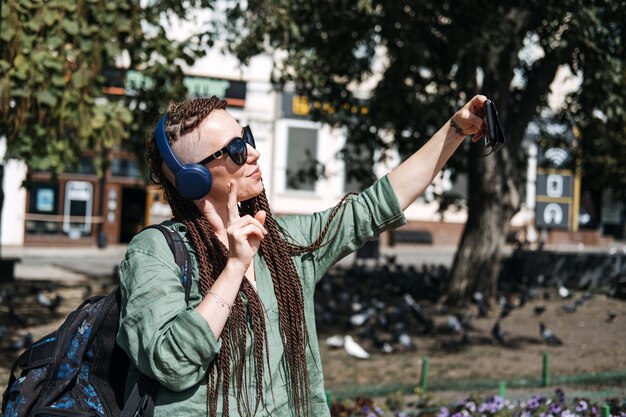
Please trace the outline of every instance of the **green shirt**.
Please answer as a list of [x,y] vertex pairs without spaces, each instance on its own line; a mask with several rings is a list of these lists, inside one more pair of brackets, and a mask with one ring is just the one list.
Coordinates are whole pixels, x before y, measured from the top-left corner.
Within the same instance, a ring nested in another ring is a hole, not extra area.
[[[193,266],[190,306],[185,305],[183,288],[180,283],[178,268],[163,236],[158,230],[148,229],[138,234],[131,242],[120,268],[121,278],[122,308],[117,340],[136,366],[130,370],[127,387],[131,387],[138,377],[137,369],[161,383],[156,400],[155,417],[188,417],[205,416],[207,412],[206,372],[221,346],[205,320],[194,308],[200,303],[199,276],[195,250],[189,243],[184,224],[165,222],[168,226],[179,232],[187,245]],[[386,176],[357,196],[350,197],[332,224],[328,237],[334,237],[330,243],[312,252],[293,257],[302,284],[305,306],[305,316],[309,332],[310,349],[306,349],[311,391],[310,415],[316,417],[330,416],[326,402],[314,313],[313,298],[315,286],[333,264],[368,241],[377,237],[380,232],[400,226],[406,221]],[[274,416],[293,416],[293,408],[289,401],[291,391],[282,364],[284,353],[278,327],[278,307],[269,270],[262,256],[258,253],[254,258],[257,291],[266,311],[266,323],[270,352],[270,366],[265,365],[265,393],[266,409]],[[310,215],[289,215],[276,219],[299,244],[307,245],[319,236],[331,211],[327,210]],[[254,408],[256,385],[253,372],[247,372],[250,400]],[[231,383],[230,416],[239,415]],[[248,335],[248,366],[252,371],[251,331]],[[258,416],[266,415],[265,408],[259,407]],[[220,416],[222,408],[220,403],[217,410]]]

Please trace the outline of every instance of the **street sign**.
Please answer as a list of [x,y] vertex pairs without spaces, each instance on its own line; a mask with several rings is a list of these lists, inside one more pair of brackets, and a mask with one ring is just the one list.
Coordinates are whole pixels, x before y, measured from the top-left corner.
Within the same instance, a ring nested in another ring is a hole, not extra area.
[[536,228],[551,228],[568,229],[569,227],[570,209],[570,204],[550,202],[542,202],[536,201]]
[[537,228],[559,229],[570,229],[572,225],[572,210],[574,190],[574,177],[571,171],[567,170],[553,170],[538,169],[536,189],[535,220]]

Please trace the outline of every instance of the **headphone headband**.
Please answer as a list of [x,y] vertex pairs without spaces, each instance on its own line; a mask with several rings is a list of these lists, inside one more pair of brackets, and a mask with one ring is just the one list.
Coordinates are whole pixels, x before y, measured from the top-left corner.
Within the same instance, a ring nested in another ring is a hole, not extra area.
[[167,116],[168,115],[164,115],[159,121],[157,125],[155,130],[157,147],[164,161],[171,171],[175,175],[183,168],[181,163],[177,159],[172,150],[170,146],[165,127]]

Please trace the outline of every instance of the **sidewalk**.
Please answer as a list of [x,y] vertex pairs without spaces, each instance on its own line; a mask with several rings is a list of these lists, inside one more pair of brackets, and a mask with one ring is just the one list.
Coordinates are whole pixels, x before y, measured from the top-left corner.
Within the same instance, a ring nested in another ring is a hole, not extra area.
[[[76,281],[77,280],[85,280],[91,277],[101,277],[110,276],[113,272],[114,267],[120,263],[124,256],[127,245],[110,245],[103,249],[95,247],[36,247],[2,246],[1,251],[2,257],[16,257],[22,260],[15,265],[15,276],[19,279],[43,279]],[[410,246],[402,247],[390,248],[384,248],[380,251],[382,256],[395,255],[397,263],[418,265],[427,264],[441,264],[451,267],[456,247]],[[353,263],[355,254],[351,254],[338,263],[342,265],[349,265]]]
[[16,257],[22,260],[15,265],[15,277],[19,279],[34,280],[45,279],[50,280],[75,281],[86,280],[90,277],[108,277],[112,275],[114,267],[120,263],[124,256],[126,249],[126,245],[110,245],[103,249],[95,247],[83,247],[77,248],[69,247],[34,247],[2,246],[1,251],[2,257]]
[[[85,280],[91,277],[107,277],[112,275],[115,266],[119,264],[123,258],[127,248],[126,244],[110,245],[102,249],[95,247],[41,247],[1,246],[1,257],[16,257],[22,260],[15,265],[15,275],[17,279]],[[453,262],[457,246],[431,246],[415,244],[381,248],[381,256],[396,256],[396,263],[404,265],[443,265],[450,268]],[[607,248],[567,246],[562,245],[544,248],[550,251],[565,252],[608,253]],[[338,263],[344,266],[353,264],[355,255],[350,254]],[[506,257],[512,253],[512,248],[508,246],[502,249],[502,255]]]

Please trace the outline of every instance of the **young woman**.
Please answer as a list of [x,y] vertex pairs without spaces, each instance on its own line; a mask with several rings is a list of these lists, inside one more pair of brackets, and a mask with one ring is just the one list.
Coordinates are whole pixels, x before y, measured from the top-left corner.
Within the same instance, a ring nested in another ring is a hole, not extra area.
[[188,101],[172,105],[147,143],[147,155],[153,180],[160,185],[175,217],[167,225],[182,236],[190,253],[193,268],[190,304],[186,305],[178,269],[167,243],[159,231],[147,229],[134,238],[121,265],[122,310],[118,342],[130,356],[134,365],[129,377],[129,387],[141,372],[162,384],[156,397],[155,416],[177,417],[255,415],[328,417],[314,313],[313,295],[316,284],[333,264],[382,232],[405,224],[403,211],[425,190],[466,136],[474,134],[473,141],[478,140],[483,129],[480,113],[486,97],[477,95],[461,109],[422,147],[403,163],[360,194],[346,197],[334,208],[316,214],[273,217],[264,190],[262,174],[257,163],[260,156],[249,128],[243,128],[225,109],[227,103],[215,97]]

